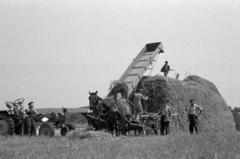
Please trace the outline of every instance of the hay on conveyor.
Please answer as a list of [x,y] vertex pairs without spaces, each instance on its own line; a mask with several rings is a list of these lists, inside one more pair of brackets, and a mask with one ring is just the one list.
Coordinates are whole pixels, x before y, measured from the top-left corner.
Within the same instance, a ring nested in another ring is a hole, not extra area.
[[121,96],[126,99],[127,99],[128,91],[129,91],[127,83],[123,81],[117,80],[113,80],[112,82],[111,80],[109,91],[110,89],[109,95],[108,93],[108,97],[113,96],[117,97],[117,94],[120,93],[121,93]]
[[162,105],[162,101],[166,99],[170,99],[170,104],[173,110],[173,112],[179,115],[173,116],[172,129],[175,130],[188,131],[189,124],[187,121],[187,117],[189,104],[189,100],[193,98],[197,104],[203,107],[204,111],[200,117],[200,127],[201,131],[216,131],[235,130],[235,126],[232,113],[224,100],[221,96],[215,85],[207,80],[197,76],[190,76],[182,81],[162,76],[156,76],[152,77],[149,77],[143,80],[141,85],[144,91],[149,97],[149,99],[146,103],[147,108],[144,108],[149,112],[158,112]]

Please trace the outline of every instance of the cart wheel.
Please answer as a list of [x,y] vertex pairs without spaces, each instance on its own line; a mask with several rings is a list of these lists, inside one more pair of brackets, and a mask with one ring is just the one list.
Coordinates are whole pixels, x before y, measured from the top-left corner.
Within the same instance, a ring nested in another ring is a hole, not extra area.
[[61,133],[60,131],[61,135],[62,136],[66,136],[67,134],[67,127],[63,127],[65,128],[61,128]]
[[10,127],[6,120],[0,120],[0,135],[4,135],[4,136],[9,134],[10,130]]
[[46,123],[43,123],[40,127],[39,132],[39,136],[43,136],[52,137],[55,135],[55,131],[53,125],[50,123],[44,122]]

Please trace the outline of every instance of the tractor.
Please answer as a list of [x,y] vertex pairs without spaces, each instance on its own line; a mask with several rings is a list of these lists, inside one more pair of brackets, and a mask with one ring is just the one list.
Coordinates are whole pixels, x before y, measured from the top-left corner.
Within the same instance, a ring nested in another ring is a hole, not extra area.
[[[22,136],[27,134],[27,128],[25,122],[26,122],[26,118],[25,114],[26,114],[25,110],[23,110],[23,106],[24,98],[19,98],[13,102],[7,103],[6,101],[6,106],[10,109],[8,110],[0,111],[0,135],[4,136],[13,135],[20,135]],[[56,113],[52,112],[51,114],[39,114],[34,117],[35,122],[40,126],[39,131],[39,136],[46,136],[51,137],[55,135],[55,129],[61,129],[61,134],[62,136],[66,136],[67,132],[75,129],[75,128],[72,124],[66,123],[65,119],[67,110],[66,108],[62,108],[62,113]]]
[[43,115],[41,114],[37,115],[36,119],[34,120],[40,123],[39,134],[39,136],[47,136],[51,137],[55,135],[55,129],[61,129],[60,132],[61,136],[66,136],[68,131],[75,130],[74,124],[73,126],[71,123],[66,123],[66,116],[67,110],[66,108],[62,108],[62,113],[58,113],[52,112],[52,113],[48,115],[49,114]]

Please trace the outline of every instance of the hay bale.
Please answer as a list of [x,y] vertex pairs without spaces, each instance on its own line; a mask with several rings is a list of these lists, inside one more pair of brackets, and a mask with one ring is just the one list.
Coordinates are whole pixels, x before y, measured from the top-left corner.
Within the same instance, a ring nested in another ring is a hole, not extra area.
[[235,130],[233,116],[226,103],[222,97],[214,84],[204,79],[197,76],[192,76],[188,77],[182,81],[177,80],[169,78],[162,76],[156,76],[147,78],[142,81],[142,87],[146,93],[149,97],[149,101],[146,102],[147,107],[147,111],[152,112],[156,112],[160,109],[162,105],[162,101],[168,98],[175,114],[176,113],[179,115],[173,117],[172,126],[174,130],[188,131],[188,126],[187,117],[189,104],[189,100],[193,98],[197,104],[203,107],[204,111],[200,117],[200,123],[201,131],[216,131]]
[[69,132],[68,139],[74,140],[79,139],[90,139],[97,140],[108,139],[112,139],[112,135],[106,132],[98,131],[85,131],[80,129],[76,129],[78,130],[72,131],[70,134]]

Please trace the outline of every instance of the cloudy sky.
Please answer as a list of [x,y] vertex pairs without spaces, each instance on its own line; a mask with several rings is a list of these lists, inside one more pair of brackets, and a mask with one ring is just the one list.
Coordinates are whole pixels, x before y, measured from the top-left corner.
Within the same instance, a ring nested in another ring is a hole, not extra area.
[[160,56],[151,75],[158,74],[166,59],[175,72],[170,72],[169,76],[174,77],[176,73],[180,73],[180,80],[184,79],[186,71],[204,78],[212,82],[216,85],[226,102],[233,107],[240,107],[240,71],[240,0],[232,0],[147,0],[60,0],[0,0],[0,104],[0,109],[5,109],[5,100],[13,100],[22,97],[26,100],[25,107],[29,101],[34,101],[37,108],[50,107],[78,107],[88,105],[88,91],[98,91],[100,96],[105,96],[108,92],[110,81],[118,79],[145,44],[155,42],[162,42],[165,53]]

